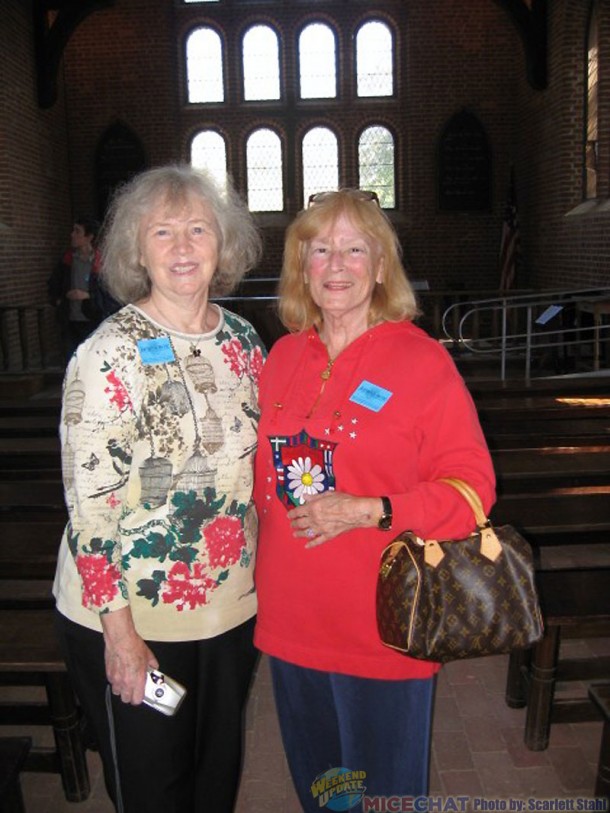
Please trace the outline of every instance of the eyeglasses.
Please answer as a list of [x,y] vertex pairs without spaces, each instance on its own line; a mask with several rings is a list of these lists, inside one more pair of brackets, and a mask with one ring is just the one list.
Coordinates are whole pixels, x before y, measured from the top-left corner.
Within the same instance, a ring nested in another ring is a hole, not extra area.
[[372,201],[378,206],[380,206],[378,195],[375,191],[352,189],[344,189],[342,190],[326,191],[315,193],[309,196],[308,203],[308,208],[313,205],[320,203],[334,195],[341,193],[346,194],[353,198],[367,202]]

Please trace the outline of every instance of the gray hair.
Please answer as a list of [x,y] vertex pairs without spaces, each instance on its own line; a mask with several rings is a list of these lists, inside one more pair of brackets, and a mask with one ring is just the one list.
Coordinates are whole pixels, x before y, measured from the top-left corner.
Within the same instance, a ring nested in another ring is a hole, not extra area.
[[104,285],[117,300],[124,304],[133,303],[148,296],[152,285],[147,271],[140,263],[139,229],[143,219],[161,202],[166,204],[170,209],[182,207],[190,195],[195,195],[210,207],[216,219],[219,233],[219,250],[218,265],[210,285],[210,295],[215,296],[227,295],[234,290],[245,274],[258,263],[262,250],[261,238],[253,219],[246,206],[228,182],[226,191],[221,191],[209,175],[188,165],[172,165],[151,169],[138,175],[117,190],[105,219],[101,246],[102,260],[101,276]]

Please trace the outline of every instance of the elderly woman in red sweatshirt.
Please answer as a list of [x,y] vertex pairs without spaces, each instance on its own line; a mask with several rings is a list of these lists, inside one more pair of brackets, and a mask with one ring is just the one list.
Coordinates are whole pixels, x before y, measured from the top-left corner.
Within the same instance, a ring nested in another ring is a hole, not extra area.
[[465,536],[475,528],[473,514],[461,496],[440,478],[457,476],[474,486],[488,511],[495,497],[492,464],[472,400],[447,351],[412,322],[418,307],[402,264],[396,233],[373,193],[346,189],[315,195],[288,229],[280,288],[280,317],[290,333],[274,345],[262,375],[255,493],[260,523],[256,580],[259,602],[255,642],[270,658],[277,709],[291,773],[304,811],[318,810],[342,773],[356,795],[422,795],[427,794],[432,710],[437,664],[414,660],[382,645],[377,633],[375,606],[376,579],[381,551],[401,530],[410,529],[421,537],[442,539]]

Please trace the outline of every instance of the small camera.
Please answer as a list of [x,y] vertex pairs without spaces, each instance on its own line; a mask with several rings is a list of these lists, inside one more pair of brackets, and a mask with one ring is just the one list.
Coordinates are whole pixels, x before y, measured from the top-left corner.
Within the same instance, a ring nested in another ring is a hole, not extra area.
[[145,688],[145,694],[143,702],[152,708],[168,716],[173,716],[177,711],[186,693],[186,689],[178,682],[157,670],[149,669],[147,676]]

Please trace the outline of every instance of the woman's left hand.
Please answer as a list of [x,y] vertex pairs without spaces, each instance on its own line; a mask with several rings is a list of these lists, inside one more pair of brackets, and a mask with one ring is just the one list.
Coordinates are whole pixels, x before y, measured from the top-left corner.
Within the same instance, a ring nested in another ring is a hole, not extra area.
[[106,677],[111,686],[113,694],[120,696],[123,702],[138,706],[142,701],[144,696],[147,668],[159,669],[159,663],[147,644],[136,631],[129,606],[100,616],[104,634]]
[[359,497],[340,492],[330,491],[322,494],[304,497],[304,504],[288,511],[288,516],[295,536],[307,538],[306,548],[313,547],[323,543],[346,531],[361,527],[377,527],[377,523],[382,511],[381,498]]

